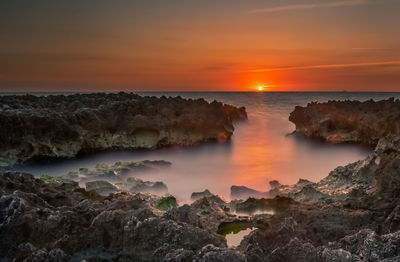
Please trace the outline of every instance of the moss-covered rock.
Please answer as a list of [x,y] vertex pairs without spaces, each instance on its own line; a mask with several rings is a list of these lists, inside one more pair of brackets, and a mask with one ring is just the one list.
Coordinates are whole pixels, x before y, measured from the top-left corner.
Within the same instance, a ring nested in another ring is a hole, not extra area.
[[172,207],[176,207],[177,205],[177,201],[175,197],[171,196],[169,196],[161,198],[159,202],[157,203],[156,208],[160,210],[165,211]]

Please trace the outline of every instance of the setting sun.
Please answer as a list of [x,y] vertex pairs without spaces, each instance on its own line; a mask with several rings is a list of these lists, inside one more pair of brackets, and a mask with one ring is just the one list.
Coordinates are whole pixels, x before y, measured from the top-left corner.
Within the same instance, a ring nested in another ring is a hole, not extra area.
[[258,91],[263,91],[264,88],[261,86],[259,86],[258,89]]

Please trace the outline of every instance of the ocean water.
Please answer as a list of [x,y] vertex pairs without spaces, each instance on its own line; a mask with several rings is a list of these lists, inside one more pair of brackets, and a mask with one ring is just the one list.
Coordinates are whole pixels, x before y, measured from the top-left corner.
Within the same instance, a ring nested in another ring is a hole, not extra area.
[[172,168],[157,172],[138,175],[142,180],[157,181],[162,181],[167,184],[170,193],[174,195],[182,202],[188,202],[192,192],[208,189],[212,192],[223,196],[226,200],[230,200],[230,186],[235,185],[243,185],[263,192],[269,189],[268,182],[272,180],[277,180],[284,184],[295,184],[301,177],[315,182],[327,176],[329,172],[338,166],[347,164],[361,159],[371,153],[372,149],[354,145],[329,145],[288,135],[296,128],[288,119],[290,112],[298,105],[303,106],[312,101],[344,100],[348,99],[353,100],[385,99],[391,97],[400,98],[400,93],[353,93],[349,92],[329,93],[301,92],[297,93],[253,92],[207,92],[195,93],[189,92],[185,93],[139,93],[143,95],[162,96],[181,96],[187,98],[203,98],[209,101],[217,100],[237,106],[245,106],[248,113],[248,121],[236,123],[234,135],[229,143],[223,144],[212,143],[195,147],[164,149],[153,151],[121,152],[108,152],[50,164],[32,165],[19,169],[37,175],[45,173],[51,175],[61,175],[81,167],[91,167],[101,162],[112,163],[122,160],[166,160],[172,162]]

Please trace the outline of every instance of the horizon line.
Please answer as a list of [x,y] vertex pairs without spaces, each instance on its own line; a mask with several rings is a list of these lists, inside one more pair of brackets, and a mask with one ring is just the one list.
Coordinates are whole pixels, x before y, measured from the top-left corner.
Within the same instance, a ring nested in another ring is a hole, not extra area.
[[45,93],[52,94],[84,94],[107,93],[118,93],[122,92],[127,93],[400,93],[400,91],[378,91],[356,90],[358,91],[344,90],[338,91],[332,90],[323,90],[319,91],[313,90],[299,90],[295,91],[283,90],[280,91],[276,90],[266,90],[262,91],[248,90],[240,90],[236,91],[232,90],[231,91],[223,90],[207,90],[209,91],[189,90],[184,91],[182,90],[163,91],[151,90],[140,90],[124,91],[120,90],[118,91],[13,91],[0,91],[0,94],[41,94]]

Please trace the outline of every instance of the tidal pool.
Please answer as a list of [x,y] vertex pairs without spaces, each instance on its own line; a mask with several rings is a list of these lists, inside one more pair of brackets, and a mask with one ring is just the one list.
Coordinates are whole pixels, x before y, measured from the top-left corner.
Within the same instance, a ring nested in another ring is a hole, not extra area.
[[245,229],[235,233],[235,232],[230,233],[224,236],[226,237],[228,247],[235,247],[239,246],[244,237],[251,233],[252,231],[256,229],[257,228],[249,228]]

